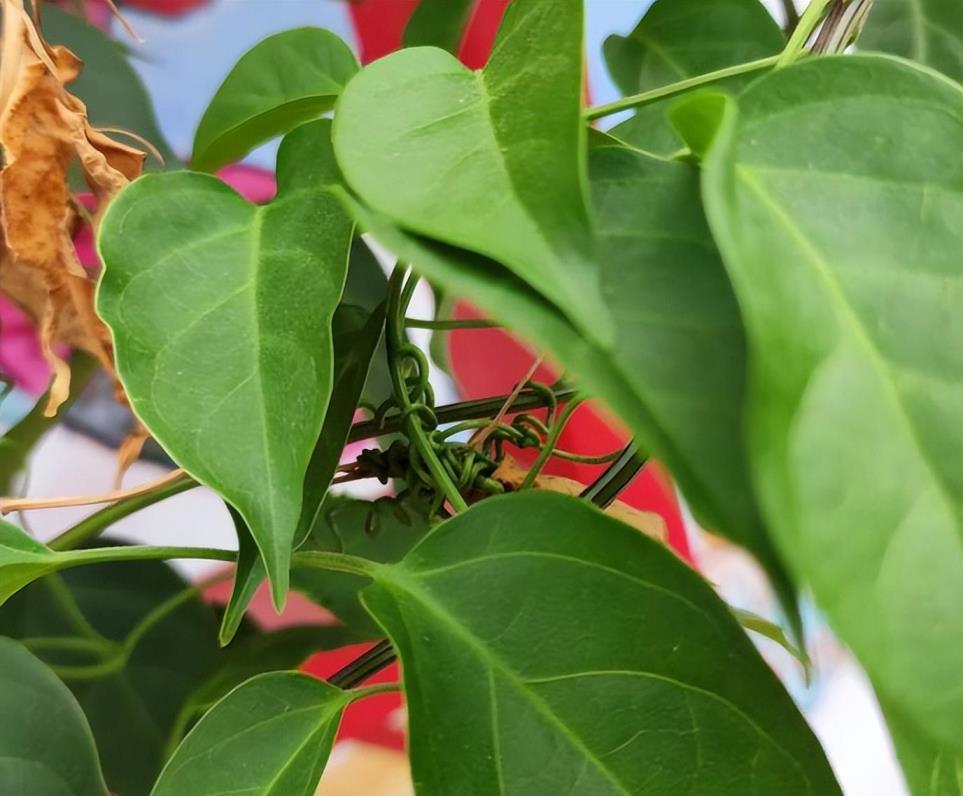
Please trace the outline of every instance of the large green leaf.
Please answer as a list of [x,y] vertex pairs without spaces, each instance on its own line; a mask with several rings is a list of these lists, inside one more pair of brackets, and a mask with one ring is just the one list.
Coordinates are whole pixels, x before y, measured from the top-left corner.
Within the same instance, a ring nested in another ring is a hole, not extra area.
[[151,796],[221,796],[227,793],[255,796],[313,796],[330,750],[342,711],[352,699],[350,695],[315,678],[294,672],[275,672],[255,677],[237,688],[211,709],[186,737],[164,769]]
[[[348,554],[377,562],[392,563],[401,559],[429,531],[430,523],[425,507],[391,500],[369,502],[333,495],[324,503],[324,508],[302,550],[325,551]],[[292,571],[292,588],[333,612],[352,632],[368,639],[377,638],[380,634],[379,628],[362,606],[358,594],[367,581],[358,575],[295,565]]]
[[3,719],[0,729],[0,793],[21,796],[108,796],[97,762],[97,754],[89,728],[83,714],[67,688],[38,660],[16,642],[0,636],[0,715]]
[[593,258],[593,243],[583,190],[585,125],[581,122],[582,64],[582,0],[517,0],[509,6],[488,64],[481,72],[471,72],[447,52],[432,48],[406,49],[371,64],[354,78],[339,99],[334,125],[334,143],[340,165],[350,186],[373,208],[388,215],[404,228],[492,257],[555,302],[588,336],[603,343],[611,338],[610,323],[601,300]]
[[[64,44],[83,60],[84,66],[80,76],[70,84],[70,91],[86,103],[89,120],[96,127],[110,127],[125,130],[141,136],[155,146],[169,165],[177,162],[177,157],[170,148],[158,127],[151,100],[139,76],[131,66],[122,46],[98,29],[88,24],[77,16],[45,2],[42,9],[43,31],[46,39],[53,44]],[[157,163],[149,157],[146,164],[149,168]]]
[[697,172],[692,165],[649,157],[601,137],[590,153],[591,185],[597,219],[599,257],[603,295],[617,331],[612,351],[601,349],[582,336],[550,305],[493,263],[466,252],[407,235],[355,203],[359,223],[394,252],[455,295],[469,296],[494,316],[544,348],[591,393],[604,401],[628,424],[642,445],[669,466],[702,523],[749,548],[769,570],[798,636],[792,588],[773,551],[760,518],[749,479],[741,414],[744,400],[745,344],[736,303],[701,210]]
[[[634,30],[627,36],[611,35],[604,43],[603,52],[612,77],[625,94],[639,93],[729,66],[777,54],[785,46],[785,39],[777,24],[758,0],[657,0],[647,11]],[[611,131],[619,138],[648,151],[667,154],[680,148],[680,143],[664,116],[670,99],[640,108],[635,115]],[[724,85],[733,90],[750,80],[751,76],[729,79]]]
[[963,750],[936,746],[919,732],[915,727],[896,712],[883,705],[883,712],[890,730],[895,748],[907,780],[912,796],[963,796]]
[[300,127],[285,138],[278,156],[279,196],[267,206],[252,206],[216,178],[189,172],[143,177],[124,191],[111,205],[100,227],[99,245],[105,268],[98,294],[98,309],[113,333],[118,370],[135,411],[175,461],[234,505],[252,530],[272,582],[276,604],[282,604],[287,587],[289,558],[301,511],[304,476],[323,421],[332,386],[332,317],[343,287],[353,226],[328,188],[339,179],[330,150],[329,121],[321,120]]
[[329,110],[344,86],[357,71],[358,64],[350,48],[332,32],[316,28],[298,28],[267,37],[242,56],[220,87],[203,115],[195,136],[192,166],[199,170],[211,171],[238,159],[258,145],[287,132]]
[[473,0],[422,0],[415,9],[404,31],[404,43],[406,47],[425,46],[435,46],[456,54],[463,35],[463,31],[469,19],[474,4]]
[[963,214],[963,90],[940,75],[882,55],[817,58],[760,79],[732,108],[706,163],[703,190],[712,229],[720,245],[746,321],[751,353],[749,418],[751,465],[769,526],[787,562],[809,585],[841,636],[850,644],[879,688],[882,699],[940,745],[963,746],[963,426],[963,293],[961,218]]
[[963,80],[963,2],[959,0],[876,0],[859,39],[860,48],[879,50],[908,57],[939,70],[958,81]]
[[[341,303],[336,311],[332,321],[334,358],[333,384],[337,386],[328,405],[323,425],[305,475],[301,513],[294,544],[296,548],[304,541],[319,518],[331,481],[339,462],[367,378],[372,357],[381,339],[384,325],[384,305],[371,310],[351,304]],[[220,635],[221,643],[226,644],[232,638],[257,587],[266,575],[249,530],[243,519],[232,510],[232,515],[239,538],[238,562],[234,588],[223,619]]]
[[403,663],[410,724],[410,754],[416,787],[424,793],[567,793],[732,796],[785,794],[823,796],[840,793],[821,748],[781,685],[710,587],[663,546],[581,501],[554,494],[529,491],[486,500],[440,526],[396,565],[375,567],[373,584],[362,593],[364,603],[390,635]]
[[[146,630],[117,669],[83,676],[76,667],[94,664],[90,653],[70,652],[51,642],[35,649],[65,679],[86,714],[97,743],[104,774],[112,792],[125,796],[146,796],[162,766],[168,739],[183,704],[211,675],[218,660],[215,619],[211,610],[194,595],[182,600],[188,585],[164,563],[123,561],[80,568],[49,577],[21,591],[0,609],[0,633],[22,639],[33,648],[32,639],[79,639],[111,645],[108,655],[120,653],[120,644],[157,610],[165,613]],[[163,608],[171,599],[177,602],[171,609]]]

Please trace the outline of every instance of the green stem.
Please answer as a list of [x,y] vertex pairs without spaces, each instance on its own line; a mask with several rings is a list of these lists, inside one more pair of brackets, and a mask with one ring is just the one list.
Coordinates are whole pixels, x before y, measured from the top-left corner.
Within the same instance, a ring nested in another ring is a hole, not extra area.
[[55,572],[50,574],[41,581],[68,621],[79,634],[89,640],[99,644],[112,644],[112,641],[98,632],[89,621],[78,604],[75,596],[66,585],[60,575]]
[[421,319],[405,318],[404,324],[406,328],[424,329],[442,331],[464,329],[474,329],[503,328],[498,323],[482,319],[450,320],[425,320]]
[[292,554],[292,566],[301,566],[341,572],[369,577],[373,577],[378,568],[377,564],[367,559],[361,558],[347,554],[324,551],[303,551]]
[[716,82],[735,76],[762,70],[775,66],[785,53],[782,55],[769,57],[731,66],[654,89],[586,110],[582,116],[588,121],[652,103],[673,96],[684,93],[699,86]]
[[410,289],[406,290],[405,279],[406,269],[399,264],[395,268],[389,281],[389,294],[386,333],[386,345],[395,398],[405,420],[407,435],[412,444],[417,447],[438,487],[456,512],[466,511],[468,506],[439,460],[421,423],[408,391],[408,387],[402,370],[404,357],[403,323],[406,306],[404,300],[404,295],[410,295]]
[[77,352],[70,359],[71,383],[70,393],[55,417],[45,417],[44,412],[47,403],[48,393],[41,397],[30,411],[2,436],[3,456],[0,465],[0,495],[10,494],[13,478],[23,468],[32,449],[48,430],[58,423],[69,408],[78,398],[86,384],[97,370],[98,364],[93,358],[85,354]]
[[52,668],[62,679],[81,680],[98,679],[121,671],[127,664],[136,647],[151,630],[181,606],[194,599],[209,585],[209,580],[180,591],[158,605],[142,618],[127,635],[114,653],[101,662],[87,666],[57,666]]
[[124,546],[96,548],[61,552],[56,556],[60,568],[117,561],[182,559],[215,560],[234,562],[237,555],[235,551],[215,548],[185,547]]
[[787,44],[782,53],[778,56],[775,67],[780,68],[790,65],[802,54],[807,40],[818,24],[831,0],[812,0],[793,31]]
[[[502,395],[490,398],[466,401],[438,407],[434,411],[439,424],[482,419],[488,420],[503,407],[509,396]],[[366,420],[353,425],[348,436],[349,443],[402,431],[403,421],[401,416],[386,417],[381,423],[373,420]],[[523,391],[509,407],[509,413],[548,406],[549,401],[545,396],[537,392]],[[562,402],[572,397],[575,393],[574,389],[566,387],[555,387],[553,396],[557,402]]]
[[188,476],[181,480],[167,484],[157,490],[131,497],[108,506],[96,512],[65,531],[47,544],[52,550],[63,551],[71,550],[81,546],[88,541],[96,537],[108,527],[131,514],[167,498],[198,486],[199,484]]
[[35,653],[49,650],[75,652],[86,652],[97,655],[113,655],[119,645],[109,641],[100,641],[88,638],[74,637],[29,637],[21,639],[20,643]]
[[573,412],[577,409],[581,402],[581,398],[573,398],[561,411],[537,458],[527,473],[519,489],[530,488],[550,457],[567,422]]
[[354,699],[362,699],[367,697],[385,693],[395,693],[401,691],[402,687],[400,683],[396,682],[382,683],[350,690]]

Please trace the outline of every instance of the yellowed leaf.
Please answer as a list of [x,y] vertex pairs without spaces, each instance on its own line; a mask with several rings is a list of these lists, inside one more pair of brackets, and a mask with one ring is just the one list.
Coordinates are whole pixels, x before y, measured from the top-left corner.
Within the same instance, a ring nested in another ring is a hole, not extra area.
[[[664,544],[667,540],[667,531],[664,521],[658,514],[641,511],[621,501],[617,500],[605,509],[606,514],[627,524]],[[528,471],[510,456],[506,455],[492,477],[504,486],[507,491],[517,491],[524,481]],[[575,480],[558,476],[539,474],[534,480],[532,488],[574,496],[579,496],[586,486]]]
[[0,290],[33,318],[40,332],[42,348],[55,373],[46,413],[53,414],[69,393],[69,371],[53,349],[57,342],[87,351],[112,373],[113,367],[109,332],[94,312],[92,279],[78,261],[72,239],[80,220],[67,183],[70,165],[77,162],[98,202],[97,219],[111,199],[140,172],[145,154],[90,128],[85,105],[65,88],[81,73],[82,62],[65,47],[47,45],[24,10],[22,0],[2,0],[4,15],[3,51],[0,58],[0,141],[5,161],[0,176],[0,219],[3,237],[0,253]]

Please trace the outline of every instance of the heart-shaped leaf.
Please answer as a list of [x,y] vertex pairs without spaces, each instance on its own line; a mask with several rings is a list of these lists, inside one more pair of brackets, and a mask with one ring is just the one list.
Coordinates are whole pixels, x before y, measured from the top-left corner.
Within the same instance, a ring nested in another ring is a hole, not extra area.
[[735,300],[703,215],[698,190],[698,173],[692,165],[653,158],[599,135],[589,154],[592,190],[597,218],[601,274],[608,315],[616,322],[616,337],[611,352],[593,345],[544,300],[488,260],[405,234],[355,203],[348,203],[360,223],[387,247],[454,294],[473,298],[492,315],[543,347],[588,390],[601,399],[627,423],[643,447],[668,465],[703,524],[750,549],[769,571],[797,636],[800,629],[793,588],[767,537],[750,482],[742,418],[745,395],[745,341]]
[[713,232],[722,250],[747,326],[751,357],[749,417],[751,466],[770,528],[788,564],[809,585],[836,628],[859,657],[885,700],[939,745],[963,747],[963,414],[963,299],[961,262],[963,202],[963,90],[938,74],[882,55],[817,58],[759,79],[731,108],[706,163],[703,192]]
[[[341,303],[332,319],[334,360],[333,384],[338,386],[332,395],[319,436],[305,475],[301,514],[294,544],[299,547],[318,520],[347,438],[355,412],[367,379],[372,357],[381,339],[384,325],[384,305],[368,310],[359,306]],[[238,532],[239,546],[234,588],[223,618],[220,634],[221,644],[228,644],[236,631],[257,587],[265,577],[265,571],[247,525],[233,509],[231,514]]]
[[[218,657],[214,612],[189,591],[190,586],[164,563],[155,561],[123,561],[74,569],[43,579],[20,592],[0,609],[0,634],[16,637],[32,647],[32,639],[47,640],[35,650],[68,685],[86,715],[95,738],[105,778],[112,792],[129,796],[146,796],[164,761],[165,746],[183,702],[210,675]],[[88,670],[98,660],[90,655],[99,645],[105,658],[122,654],[121,645],[135,631],[138,639],[116,668],[92,677]],[[83,654],[68,651],[55,642],[70,639],[92,642]]]
[[107,796],[107,789],[99,768],[96,749],[84,715],[69,691],[44,665],[19,644],[9,639],[0,637],[0,715],[3,719],[0,729],[0,793],[21,796]]
[[371,206],[407,229],[495,258],[560,307],[587,335],[604,344],[613,333],[600,296],[591,230],[583,192],[585,127],[581,120],[583,11],[581,0],[517,0],[509,6],[488,64],[481,72],[471,72],[447,52],[432,48],[407,49],[372,63],[353,79],[339,100],[334,125],[335,149],[347,182]]
[[197,170],[213,171],[242,157],[259,144],[286,133],[330,110],[345,84],[358,70],[357,60],[348,46],[332,32],[316,28],[298,28],[267,37],[242,56],[223,82],[203,115],[195,136],[191,166]]
[[[627,36],[611,35],[603,45],[604,56],[614,80],[625,94],[636,94],[729,66],[778,54],[786,42],[777,24],[758,0],[715,0],[709,4],[702,0],[658,0],[651,5],[634,30]],[[671,99],[643,106],[628,120],[610,131],[618,138],[650,152],[668,154],[680,149],[680,142],[664,116]],[[751,75],[728,80],[724,85],[732,90],[753,79]]]
[[252,796],[313,796],[328,757],[342,711],[352,699],[351,695],[310,676],[293,672],[275,672],[256,677],[239,686],[213,707],[188,734],[166,766],[152,792],[152,796],[216,796],[227,793],[243,793]]
[[963,5],[957,0],[876,0],[858,40],[860,48],[882,51],[910,58],[939,70],[957,81],[963,81]]
[[550,493],[528,491],[486,500],[438,527],[399,564],[376,567],[361,599],[390,635],[403,663],[410,724],[410,756],[417,790],[427,793],[568,793],[732,796],[821,795],[841,794],[821,748],[778,680],[759,656],[727,608],[703,580],[658,543],[578,500]]
[[322,120],[298,128],[284,139],[278,158],[279,197],[265,207],[251,205],[214,177],[187,172],[142,177],[111,204],[100,228],[99,245],[105,268],[98,294],[98,308],[113,333],[118,370],[134,410],[175,461],[202,482],[217,490],[240,512],[255,537],[272,583],[276,605],[282,604],[287,587],[289,558],[301,511],[304,476],[323,421],[332,386],[331,319],[343,286],[353,226],[328,188],[339,180],[330,150],[329,122]]

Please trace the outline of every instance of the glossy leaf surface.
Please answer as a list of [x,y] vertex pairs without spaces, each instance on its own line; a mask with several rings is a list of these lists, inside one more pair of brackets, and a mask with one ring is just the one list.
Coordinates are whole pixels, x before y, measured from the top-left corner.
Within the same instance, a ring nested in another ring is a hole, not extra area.
[[389,223],[354,203],[359,223],[393,251],[454,294],[469,297],[493,316],[549,351],[592,394],[602,400],[626,422],[642,445],[669,466],[702,523],[752,550],[771,574],[798,636],[793,591],[765,533],[750,483],[741,415],[744,398],[745,343],[733,294],[700,208],[697,172],[691,165],[654,158],[617,145],[612,139],[597,135],[590,153],[591,184],[598,229],[601,278],[608,314],[616,323],[617,335],[611,352],[593,345],[545,301],[496,264],[469,253],[400,232]]
[[351,699],[346,693],[310,676],[292,672],[276,672],[255,677],[235,689],[209,711],[186,737],[165,768],[152,792],[152,796],[214,796],[227,793],[243,793],[252,796],[313,796],[327,759],[342,711]]
[[732,109],[707,162],[703,191],[713,231],[721,248],[747,324],[751,355],[749,426],[752,470],[774,538],[797,575],[808,583],[839,633],[859,656],[885,701],[936,742],[958,748],[963,744],[963,512],[963,348],[948,341],[963,339],[963,242],[959,220],[963,215],[963,90],[940,75],[884,56],[818,58],[769,75],[754,84]]
[[373,208],[388,215],[401,227],[495,258],[549,298],[591,338],[605,342],[612,334],[601,302],[593,259],[593,244],[583,189],[585,128],[580,113],[582,87],[582,0],[519,0],[509,5],[489,62],[481,72],[471,72],[447,52],[433,48],[406,49],[368,65],[352,82],[339,100],[334,123],[335,150],[348,183]]
[[4,718],[0,730],[0,793],[22,796],[107,796],[107,790],[99,769],[96,750],[84,715],[67,688],[36,658],[14,641],[0,637],[0,714]]
[[285,138],[278,156],[279,198],[261,208],[250,204],[214,177],[187,172],[141,178],[112,203],[100,229],[99,247],[106,266],[98,294],[98,309],[113,332],[119,373],[135,411],[174,460],[202,482],[215,489],[238,509],[253,533],[272,582],[276,604],[282,604],[287,585],[288,563],[300,516],[304,476],[323,421],[332,386],[333,365],[331,319],[343,288],[353,226],[328,188],[339,178],[330,151],[327,120],[302,126]]
[[[605,40],[603,51],[610,73],[622,92],[629,95],[643,92],[726,67],[778,54],[785,44],[784,35],[759,0],[718,0],[708,3],[703,0],[657,0],[647,11],[634,30],[627,36],[612,35]],[[644,150],[667,155],[681,148],[680,142],[665,118],[671,100],[663,100],[638,109],[635,115],[612,130],[613,135]],[[751,81],[752,75],[728,80],[724,85],[732,91]]]
[[958,0],[876,0],[858,41],[861,49],[878,50],[909,58],[937,69],[957,81],[963,80],[963,3]]
[[363,602],[390,634],[403,663],[410,724],[410,752],[416,787],[426,793],[571,793],[723,796],[786,793],[826,796],[840,793],[819,745],[780,684],[710,587],[661,545],[580,501],[549,493],[525,492],[485,500],[440,526],[397,565],[377,568]]
[[342,40],[327,30],[316,28],[299,28],[273,35],[260,42],[239,60],[218,90],[204,114],[195,135],[192,168],[205,171],[213,171],[240,158],[258,145],[290,131],[330,110],[343,87],[359,68],[354,54]]

